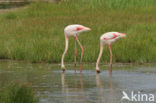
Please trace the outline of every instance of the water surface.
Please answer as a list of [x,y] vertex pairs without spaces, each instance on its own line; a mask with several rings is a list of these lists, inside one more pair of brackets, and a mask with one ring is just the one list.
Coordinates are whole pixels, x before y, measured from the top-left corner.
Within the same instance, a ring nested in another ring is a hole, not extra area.
[[[0,85],[11,82],[25,83],[29,83],[33,85],[32,86],[37,92],[36,91],[36,96],[40,98],[40,103],[132,103],[132,102],[123,100],[124,101],[121,101],[122,95],[123,97],[122,91],[125,91],[129,96],[132,91],[136,93],[141,92],[139,93],[146,94],[153,94],[156,96],[156,66],[155,64],[137,65],[129,65],[131,64],[124,65],[118,64],[114,65],[112,77],[110,74],[109,76],[108,67],[104,65],[101,66],[102,71],[100,74],[96,74],[95,69],[93,64],[88,64],[83,67],[83,72],[81,75],[78,70],[77,73],[74,73],[73,66],[67,65],[68,70],[64,73],[60,70],[60,65],[54,64],[34,64],[22,62],[6,61],[0,61]],[[155,103],[153,102],[133,102],[134,103]],[[156,101],[156,97],[155,98]]]

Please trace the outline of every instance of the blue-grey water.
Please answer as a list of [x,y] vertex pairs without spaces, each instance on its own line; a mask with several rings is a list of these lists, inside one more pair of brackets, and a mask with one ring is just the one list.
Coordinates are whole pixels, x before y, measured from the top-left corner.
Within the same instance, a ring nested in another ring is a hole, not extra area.
[[[127,64],[121,65],[123,64],[117,64],[113,66],[113,70],[112,77],[109,73],[107,65],[102,65],[100,74],[96,74],[94,64],[86,64],[83,68],[83,72],[80,74],[78,70],[77,73],[74,73],[73,66],[68,65],[65,73],[62,73],[61,68],[60,70],[60,65],[54,64],[34,64],[22,62],[8,61],[0,61],[0,85],[11,82],[26,83],[31,83],[33,88],[36,92],[36,96],[40,98],[40,103],[156,103],[156,65],[154,64],[137,65]],[[139,95],[146,94],[148,99],[150,94],[154,95],[154,102],[147,101],[143,97],[144,101],[138,102],[140,101],[125,100],[127,99],[120,100],[123,96],[123,91],[126,92],[131,100],[131,92],[135,92],[137,100]],[[79,69],[79,67],[76,68]]]

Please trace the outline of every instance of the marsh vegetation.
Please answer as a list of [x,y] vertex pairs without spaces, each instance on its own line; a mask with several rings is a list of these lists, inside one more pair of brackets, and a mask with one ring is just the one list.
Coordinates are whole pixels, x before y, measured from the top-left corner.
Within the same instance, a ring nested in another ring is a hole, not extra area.
[[[15,11],[6,12],[0,13],[0,58],[2,59],[23,60],[35,62],[60,62],[61,56],[64,50],[64,33],[63,31],[64,27],[70,24],[80,24],[85,25],[93,29],[92,31],[83,34],[79,36],[79,39],[82,43],[85,48],[83,62],[95,62],[98,56],[99,50],[99,37],[104,33],[110,31],[116,31],[126,33],[127,37],[122,40],[118,41],[117,44],[113,45],[113,57],[115,62],[135,62],[139,63],[152,62],[156,62],[156,28],[156,20],[155,16],[156,6],[155,0],[76,0],[69,0],[62,2],[50,3],[46,3],[42,2],[32,3],[25,8],[22,8]],[[72,62],[74,58],[74,40],[70,38],[70,43],[68,52],[65,58],[66,62]],[[108,47],[105,47],[105,49],[102,61],[109,62],[109,54]]]
[[32,88],[32,86],[31,88],[28,84],[8,83],[9,84],[4,84],[1,86],[0,87],[0,103],[38,103],[39,100],[35,97],[35,93]]

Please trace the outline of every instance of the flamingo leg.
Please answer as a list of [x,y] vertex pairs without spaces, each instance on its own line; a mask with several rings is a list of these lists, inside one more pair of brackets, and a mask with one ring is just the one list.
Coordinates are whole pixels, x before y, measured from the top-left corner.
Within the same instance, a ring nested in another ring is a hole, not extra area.
[[76,63],[77,53],[77,49],[76,44],[77,36],[75,36],[75,51],[74,62],[75,62],[74,65],[74,72],[76,72]]
[[80,64],[80,74],[82,71],[82,61],[84,50],[84,48],[83,47],[77,37],[77,41],[81,49],[81,53]]
[[110,43],[109,47],[110,53],[110,71],[109,69],[110,73],[111,75],[112,73],[112,55],[113,57],[112,52],[112,48]]

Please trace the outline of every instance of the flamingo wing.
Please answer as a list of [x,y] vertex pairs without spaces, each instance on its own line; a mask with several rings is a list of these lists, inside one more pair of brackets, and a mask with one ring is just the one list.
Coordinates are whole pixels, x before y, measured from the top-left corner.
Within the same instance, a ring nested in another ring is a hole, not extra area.
[[105,37],[102,39],[107,40],[115,39],[115,38],[119,36],[115,33],[109,33],[103,36]]

